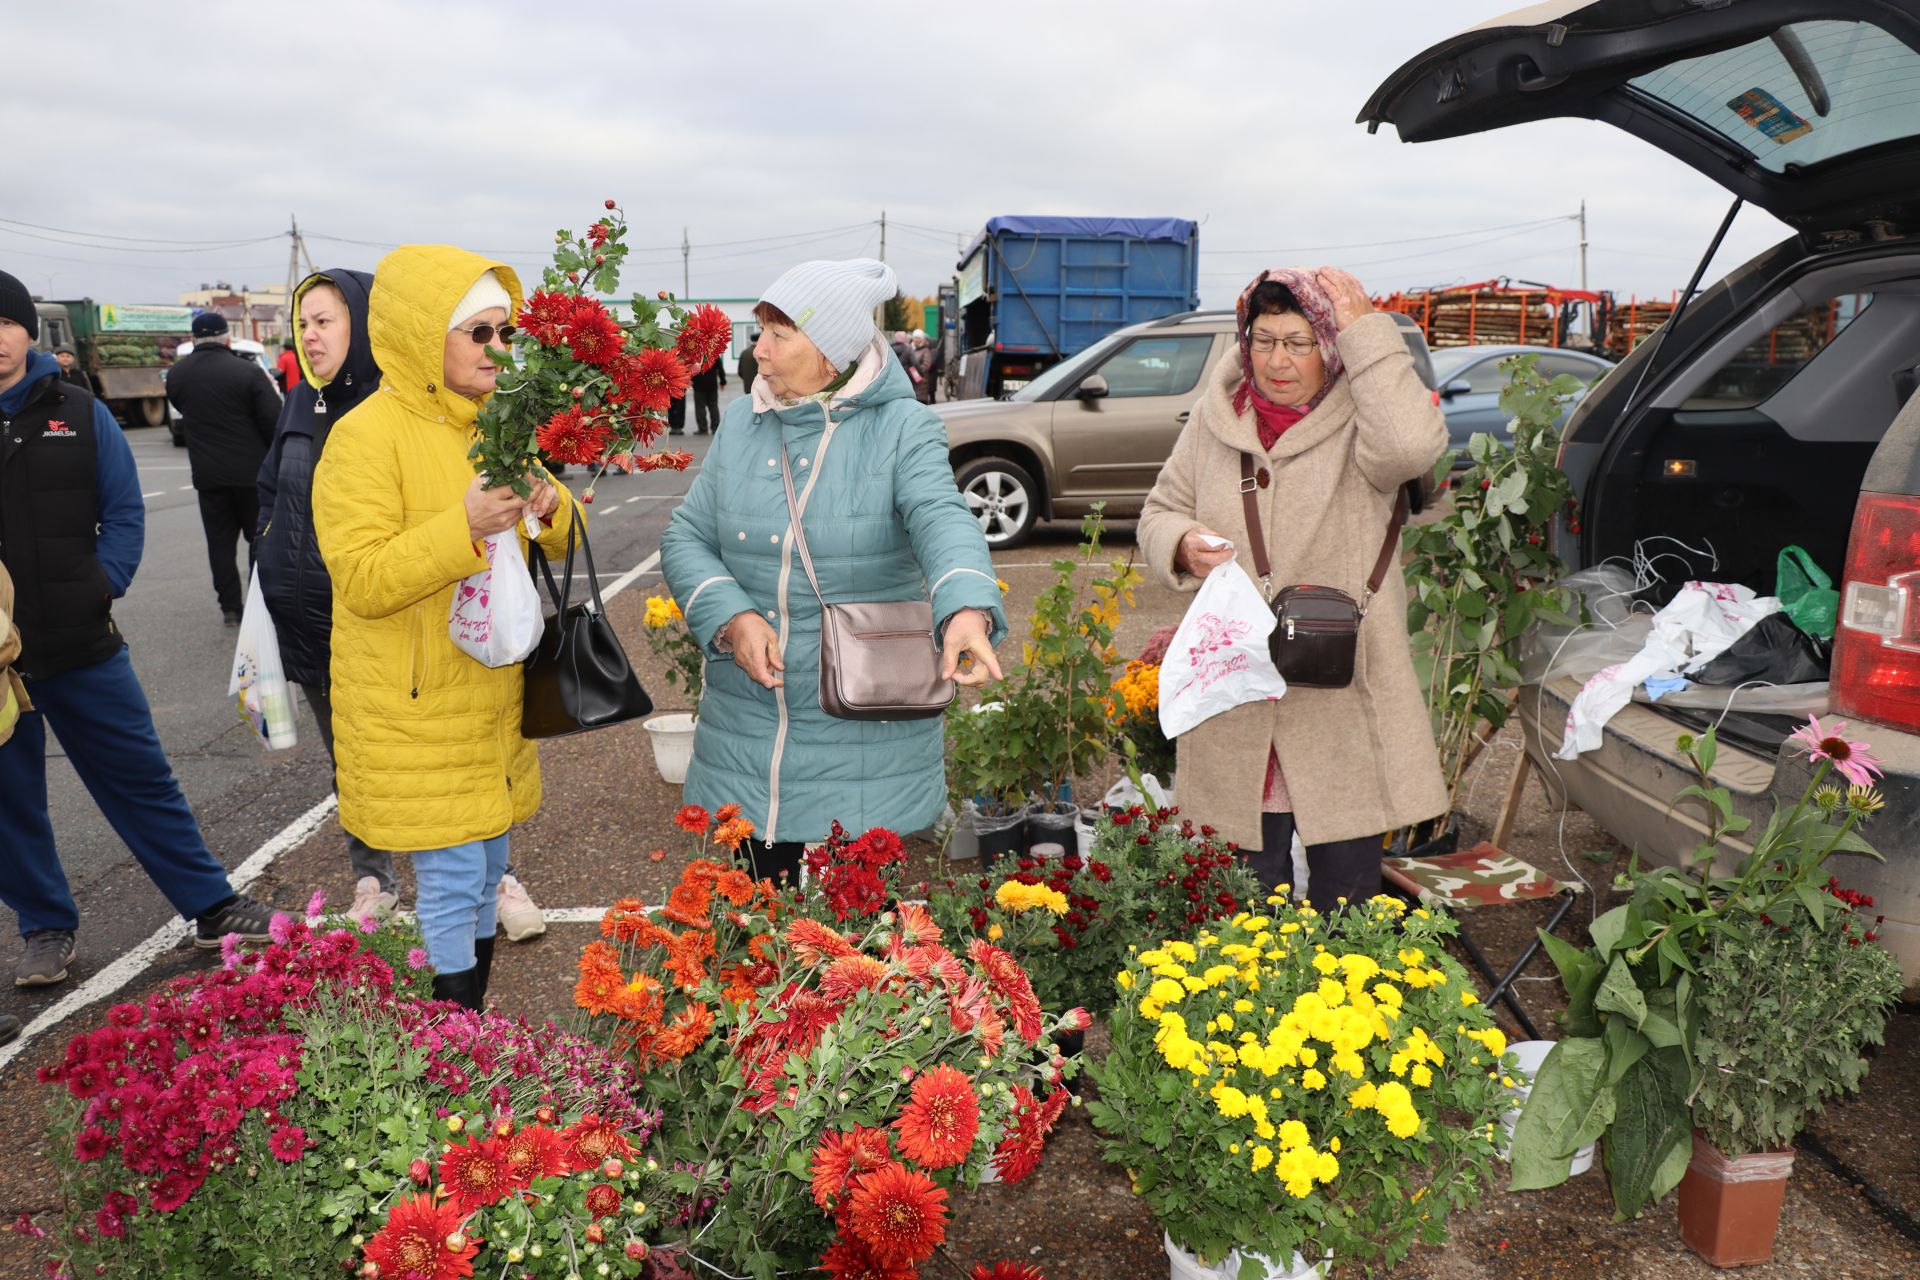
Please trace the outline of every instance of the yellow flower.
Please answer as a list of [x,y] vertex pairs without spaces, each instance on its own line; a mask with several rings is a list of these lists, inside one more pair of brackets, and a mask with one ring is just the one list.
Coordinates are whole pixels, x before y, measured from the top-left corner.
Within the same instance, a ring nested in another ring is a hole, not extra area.
[[1413,1067],[1409,1076],[1417,1087],[1429,1087],[1432,1083],[1433,1077],[1431,1069],[1423,1063]]
[[1132,972],[1123,970],[1116,975],[1116,983],[1124,990],[1129,990],[1134,986],[1135,980]]
[[1234,1028],[1234,1020],[1229,1014],[1223,1013],[1217,1016],[1216,1021],[1218,1025],[1218,1029],[1224,1031],[1232,1031]]
[[1337,1154],[1341,1148],[1341,1143],[1339,1138],[1336,1136],[1329,1139],[1329,1150]]
[[[987,934],[989,942],[997,942],[1003,937],[1004,931],[1001,925],[997,923],[993,923],[989,927]],[[1130,975],[1124,973],[1120,976],[1124,978],[1130,979]]]
[[1479,1003],[1478,999],[1475,993],[1471,990],[1463,989],[1460,993],[1460,1002],[1462,1006],[1470,1006]]
[[1011,587],[1006,581],[996,578],[996,585],[1003,594],[1011,592]]
[[650,629],[660,629],[679,621],[683,621],[683,613],[675,600],[670,596],[649,596],[646,602],[644,625]]
[[1229,1118],[1237,1118],[1247,1115],[1249,1110],[1248,1099],[1242,1091],[1232,1086],[1221,1083],[1214,1086],[1210,1093],[1220,1113]]
[[1348,1093],[1347,1099],[1350,1109],[1359,1110],[1369,1109],[1374,1106],[1377,1094],[1376,1086],[1367,1080]]
[[1064,915],[1068,909],[1067,897],[1061,892],[1043,885],[1028,885],[1015,880],[1005,880],[995,892],[995,900],[997,904],[1018,914],[1036,908],[1043,908],[1055,915]]
[[1298,1120],[1290,1119],[1283,1122],[1278,1128],[1278,1142],[1281,1149],[1287,1151],[1307,1146],[1310,1142],[1310,1136],[1304,1124]]
[[1339,960],[1324,950],[1315,955],[1311,963],[1314,969],[1324,975],[1331,975],[1339,969]]
[[1317,1180],[1324,1183],[1330,1182],[1338,1175],[1340,1168],[1337,1158],[1329,1152],[1322,1152],[1317,1156],[1314,1173]]
[[1301,1080],[1302,1087],[1310,1091],[1315,1091],[1325,1088],[1327,1081],[1327,1077],[1316,1069],[1307,1069],[1302,1073]]
[[1410,967],[1418,967],[1424,964],[1425,954],[1420,948],[1398,950],[1397,956],[1402,965]]
[[1182,961],[1189,964],[1196,963],[1199,955],[1193,945],[1183,940],[1176,939],[1165,944],[1167,949]]
[[1256,1172],[1261,1171],[1273,1162],[1274,1154],[1270,1147],[1263,1144],[1254,1146],[1252,1157],[1251,1169]]
[[1406,1138],[1413,1136],[1419,1130],[1420,1120],[1417,1112],[1410,1107],[1385,1114],[1388,1130],[1397,1137]]
[[1162,1003],[1177,1003],[1185,997],[1186,991],[1177,981],[1160,977],[1153,983],[1149,990],[1149,997]]

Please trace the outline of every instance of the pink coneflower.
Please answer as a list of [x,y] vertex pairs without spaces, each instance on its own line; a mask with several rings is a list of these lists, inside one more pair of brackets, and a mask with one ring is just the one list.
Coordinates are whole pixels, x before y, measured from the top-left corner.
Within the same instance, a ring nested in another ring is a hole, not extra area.
[[1801,743],[1813,762],[1828,761],[1852,784],[1864,787],[1871,785],[1872,776],[1883,773],[1882,762],[1872,755],[1866,742],[1849,741],[1843,736],[1847,722],[1836,722],[1831,730],[1823,730],[1815,716],[1808,723],[1790,735],[1789,741]]

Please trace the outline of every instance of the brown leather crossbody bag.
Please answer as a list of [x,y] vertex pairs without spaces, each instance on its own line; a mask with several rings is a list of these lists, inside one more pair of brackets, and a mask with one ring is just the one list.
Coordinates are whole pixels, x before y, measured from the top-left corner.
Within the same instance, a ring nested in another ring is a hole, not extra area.
[[807,579],[822,609],[818,686],[821,709],[838,719],[877,721],[924,719],[940,716],[956,694],[955,682],[940,677],[940,652],[935,642],[931,602],[918,600],[828,604],[821,592],[803,528],[786,449],[782,445],[780,462],[795,544]]
[[1408,511],[1405,488],[1399,491],[1383,545],[1360,602],[1335,587],[1295,584],[1274,592],[1258,501],[1258,490],[1266,486],[1267,471],[1257,466],[1251,453],[1241,452],[1241,490],[1253,561],[1263,593],[1275,613],[1276,625],[1269,639],[1270,657],[1287,684],[1307,688],[1344,688],[1352,683],[1360,625],[1391,564]]

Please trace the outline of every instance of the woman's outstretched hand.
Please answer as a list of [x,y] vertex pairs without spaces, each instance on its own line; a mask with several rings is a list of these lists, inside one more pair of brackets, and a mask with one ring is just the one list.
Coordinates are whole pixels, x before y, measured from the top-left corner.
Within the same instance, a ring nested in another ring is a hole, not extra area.
[[780,652],[779,638],[773,627],[756,612],[742,612],[729,621],[725,630],[725,636],[735,664],[757,683],[768,689],[782,687],[784,667]]
[[1002,672],[997,662],[990,639],[990,621],[979,609],[967,608],[957,612],[946,624],[941,677],[963,686],[978,687],[1002,678]]

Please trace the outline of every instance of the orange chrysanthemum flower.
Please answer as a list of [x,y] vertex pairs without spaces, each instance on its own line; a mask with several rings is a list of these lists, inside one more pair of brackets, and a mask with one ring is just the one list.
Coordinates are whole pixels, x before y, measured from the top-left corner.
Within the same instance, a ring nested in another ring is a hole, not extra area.
[[669,947],[669,956],[662,967],[673,976],[676,986],[685,991],[692,991],[707,977],[704,961],[715,955],[715,943],[712,933],[690,929],[675,938]]
[[848,1227],[879,1262],[895,1265],[919,1265],[944,1241],[947,1193],[923,1173],[892,1163],[861,1177],[853,1188]]
[[724,824],[740,816],[743,811],[742,806],[736,803],[730,803],[721,806],[715,813],[715,821],[719,824]]
[[460,1232],[465,1216],[449,1201],[436,1202],[431,1196],[421,1194],[404,1197],[392,1207],[384,1225],[366,1244],[365,1259],[375,1264],[383,1276],[418,1276],[426,1280],[465,1280],[473,1275],[472,1259],[480,1248],[476,1242],[466,1240],[458,1251],[448,1247],[449,1238]]
[[978,937],[970,943],[968,955],[985,972],[992,988],[1008,1004],[1008,1013],[1016,1032],[1029,1044],[1037,1043],[1044,1031],[1043,1014],[1026,973],[1011,955]]
[[594,1113],[588,1113],[558,1135],[566,1145],[568,1156],[575,1170],[580,1171],[596,1168],[611,1156],[625,1158],[634,1154],[631,1142],[615,1123]]
[[651,1047],[651,1053],[662,1061],[677,1061],[700,1046],[711,1034],[714,1022],[710,1009],[704,1003],[694,1002],[685,1007],[654,1040]]
[[944,1169],[964,1162],[979,1131],[979,1105],[972,1082],[964,1073],[947,1064],[941,1064],[918,1077],[913,1084],[909,1101],[895,1123],[903,1154],[927,1169]]
[[841,1194],[861,1176],[879,1169],[892,1161],[889,1135],[885,1130],[856,1125],[850,1132],[831,1132],[823,1136],[810,1159],[811,1192],[817,1206],[824,1211],[831,1210]]
[[533,1124],[520,1129],[505,1143],[504,1160],[517,1184],[525,1186],[540,1178],[566,1175],[570,1170],[566,1146],[557,1132],[543,1125]]
[[680,924],[700,929],[710,928],[712,923],[709,915],[711,900],[709,892],[705,885],[684,880],[670,891],[667,902],[661,913],[666,918]]
[[625,981],[617,950],[605,941],[593,941],[584,948],[578,964],[578,978],[574,994],[576,1005],[591,1014],[615,1014]]
[[814,965],[826,960],[853,956],[859,954],[856,948],[840,933],[814,920],[804,918],[794,920],[785,931],[786,940],[802,963]]
[[736,868],[730,868],[721,875],[715,883],[714,889],[735,906],[745,906],[753,898],[755,887],[754,882],[748,874]]
[[936,944],[942,940],[943,933],[926,907],[922,904],[908,902],[898,904],[899,936],[904,945]]
[[703,835],[708,831],[712,820],[710,814],[705,808],[695,805],[685,805],[676,812],[673,819],[675,825],[692,834]]
[[891,971],[885,963],[873,957],[862,954],[853,954],[832,960],[820,984],[820,992],[830,1000],[845,1000],[859,990],[878,990],[889,978]]
[[442,1157],[437,1170],[438,1180],[445,1188],[452,1203],[463,1217],[482,1207],[496,1203],[523,1185],[515,1177],[506,1158],[504,1146],[492,1138],[470,1139],[451,1146]]
[[715,844],[736,851],[740,845],[753,835],[755,828],[751,821],[743,817],[736,817],[720,824],[713,832],[712,839]]

